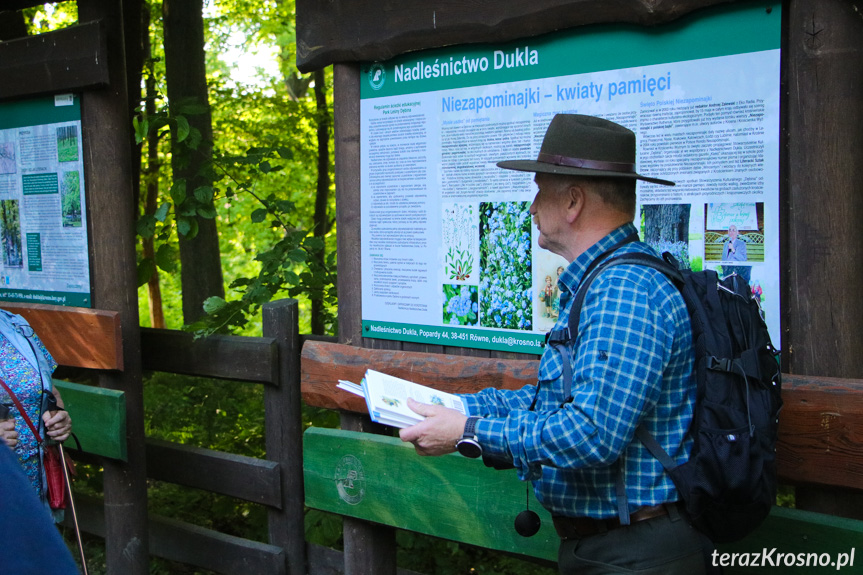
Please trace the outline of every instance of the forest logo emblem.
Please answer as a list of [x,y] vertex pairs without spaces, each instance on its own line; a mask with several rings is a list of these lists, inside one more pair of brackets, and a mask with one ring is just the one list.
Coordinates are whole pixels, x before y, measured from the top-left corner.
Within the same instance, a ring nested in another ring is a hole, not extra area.
[[384,85],[386,78],[386,72],[382,63],[375,63],[369,68],[368,75],[370,87],[376,91],[381,89]]
[[342,500],[351,505],[356,505],[363,499],[365,492],[365,480],[363,468],[361,461],[353,455],[347,455],[342,457],[337,466],[335,471],[334,478],[339,496]]

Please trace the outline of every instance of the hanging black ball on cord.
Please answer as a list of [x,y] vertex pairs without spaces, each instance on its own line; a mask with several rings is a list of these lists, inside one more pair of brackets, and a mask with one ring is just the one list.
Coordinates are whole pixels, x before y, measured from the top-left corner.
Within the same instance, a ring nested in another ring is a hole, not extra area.
[[526,509],[518,514],[514,523],[515,529],[518,534],[524,537],[532,537],[539,531],[541,524],[541,520],[537,513],[528,509]]

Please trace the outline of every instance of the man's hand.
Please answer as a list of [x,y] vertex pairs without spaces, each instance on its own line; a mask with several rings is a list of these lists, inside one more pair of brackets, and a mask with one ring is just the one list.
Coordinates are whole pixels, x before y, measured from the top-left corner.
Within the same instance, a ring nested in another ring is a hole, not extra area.
[[415,425],[400,430],[399,434],[402,441],[413,443],[418,455],[441,455],[455,451],[456,442],[462,437],[467,417],[458,411],[437,405],[424,404],[408,398],[408,407],[416,413],[427,418]]

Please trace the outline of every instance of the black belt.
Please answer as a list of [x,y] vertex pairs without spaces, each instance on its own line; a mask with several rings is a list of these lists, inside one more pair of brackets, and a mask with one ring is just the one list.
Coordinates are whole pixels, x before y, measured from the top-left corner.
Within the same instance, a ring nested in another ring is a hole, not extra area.
[[[586,517],[574,517],[554,516],[553,520],[555,528],[561,540],[566,540],[587,537],[618,528],[622,526],[619,517],[615,517],[603,519],[597,519]],[[630,524],[668,515],[674,516],[678,515],[677,503],[666,503],[657,505],[641,507],[630,515]]]

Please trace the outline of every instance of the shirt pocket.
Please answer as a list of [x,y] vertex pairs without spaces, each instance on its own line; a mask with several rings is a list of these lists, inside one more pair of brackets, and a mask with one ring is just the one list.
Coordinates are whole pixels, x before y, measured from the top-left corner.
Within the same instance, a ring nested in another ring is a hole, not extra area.
[[546,386],[554,384],[562,377],[564,356],[559,351],[550,349],[543,355],[538,372],[538,380],[541,385]]

